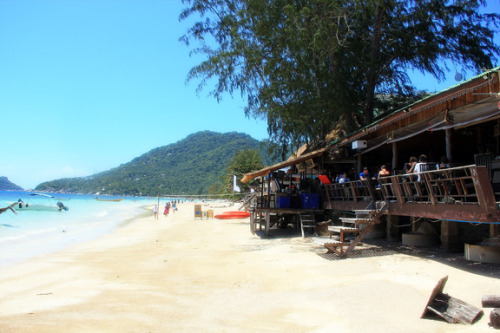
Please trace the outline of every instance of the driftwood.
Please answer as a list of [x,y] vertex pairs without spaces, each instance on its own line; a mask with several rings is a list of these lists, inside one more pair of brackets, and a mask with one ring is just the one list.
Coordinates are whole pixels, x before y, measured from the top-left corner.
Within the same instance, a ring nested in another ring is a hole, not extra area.
[[490,314],[490,321],[489,325],[497,329],[500,329],[500,308],[495,308],[497,309],[493,309]]
[[445,276],[444,278],[440,279],[436,286],[433,290],[421,318],[424,318],[428,313],[433,313],[447,321],[449,323],[454,323],[471,324],[475,321],[480,318],[483,313],[481,309],[477,308],[458,299],[443,293],[444,287],[449,276]]
[[482,307],[485,308],[500,308],[500,296],[494,295],[486,295],[482,297]]

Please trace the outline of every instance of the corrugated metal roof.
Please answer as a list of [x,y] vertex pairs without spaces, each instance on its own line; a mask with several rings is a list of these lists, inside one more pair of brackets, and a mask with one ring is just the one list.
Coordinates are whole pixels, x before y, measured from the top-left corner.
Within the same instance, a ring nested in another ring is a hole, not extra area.
[[[500,65],[494,68],[477,75],[465,81],[461,82],[439,92],[432,94],[394,111],[391,113],[369,124],[342,137],[336,139],[332,141],[327,144],[329,146],[339,143],[359,133],[368,134],[368,129],[374,129],[376,125],[390,118],[399,113],[402,113],[406,110],[414,110],[416,109],[420,111],[435,105],[435,103],[441,103],[442,101],[446,101],[467,93],[469,91],[458,91],[457,93],[447,97],[443,100],[439,100],[434,103],[425,104],[421,107],[417,109],[415,107],[440,95],[443,95],[456,89],[469,84],[474,81],[487,75],[492,73],[496,73],[500,71]],[[484,84],[488,84],[488,82],[484,82]]]

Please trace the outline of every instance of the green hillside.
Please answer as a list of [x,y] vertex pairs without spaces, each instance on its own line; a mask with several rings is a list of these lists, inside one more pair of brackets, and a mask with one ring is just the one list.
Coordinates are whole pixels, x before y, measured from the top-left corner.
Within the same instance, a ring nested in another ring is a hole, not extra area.
[[157,148],[129,162],[118,167],[89,177],[60,179],[43,183],[37,186],[36,190],[43,191],[93,194],[99,192],[103,194],[134,195],[146,195],[191,194],[207,194],[210,186],[218,182],[225,171],[226,167],[237,151],[246,148],[261,150],[264,164],[271,164],[270,160],[261,148],[261,143],[248,135],[234,132],[221,134],[209,131],[204,131],[193,134],[178,142],[162,147]]
[[23,189],[19,186],[9,181],[7,177],[0,177],[0,190],[11,191],[22,191]]

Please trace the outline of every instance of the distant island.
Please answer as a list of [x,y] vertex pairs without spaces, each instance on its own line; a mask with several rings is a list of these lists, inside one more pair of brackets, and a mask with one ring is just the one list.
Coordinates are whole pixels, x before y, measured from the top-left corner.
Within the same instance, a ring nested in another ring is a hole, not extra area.
[[7,191],[23,191],[23,188],[11,182],[7,177],[1,176],[0,177],[0,190]]
[[228,133],[218,133],[210,131],[202,131],[190,135],[184,139],[172,144],[154,149],[128,162],[110,170],[87,177],[59,179],[42,183],[36,187],[36,191],[73,193],[142,196],[171,195],[191,195],[208,194],[210,186],[221,181],[227,166],[237,151],[244,149],[255,149],[261,152],[263,164],[268,165],[274,163],[262,146],[261,142],[246,134],[234,132]]

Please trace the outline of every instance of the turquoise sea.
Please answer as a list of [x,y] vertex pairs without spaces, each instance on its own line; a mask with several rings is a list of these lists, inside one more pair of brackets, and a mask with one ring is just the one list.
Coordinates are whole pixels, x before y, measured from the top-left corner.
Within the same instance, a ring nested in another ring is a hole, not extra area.
[[[97,201],[94,196],[88,195],[60,194],[49,194],[55,197],[30,196],[30,192],[0,191],[0,207],[6,207],[9,203],[16,202],[20,199],[25,203],[32,204],[28,208],[40,206],[56,206],[59,201],[69,208],[67,211],[54,209],[49,211],[45,210],[19,210],[16,214],[9,210],[0,215],[0,268],[34,257],[54,252],[68,246],[98,238],[105,234],[111,233],[128,222],[132,219],[149,212],[144,208],[157,202],[157,198],[148,198],[126,197],[121,202]],[[115,197],[103,197],[110,200]]]

